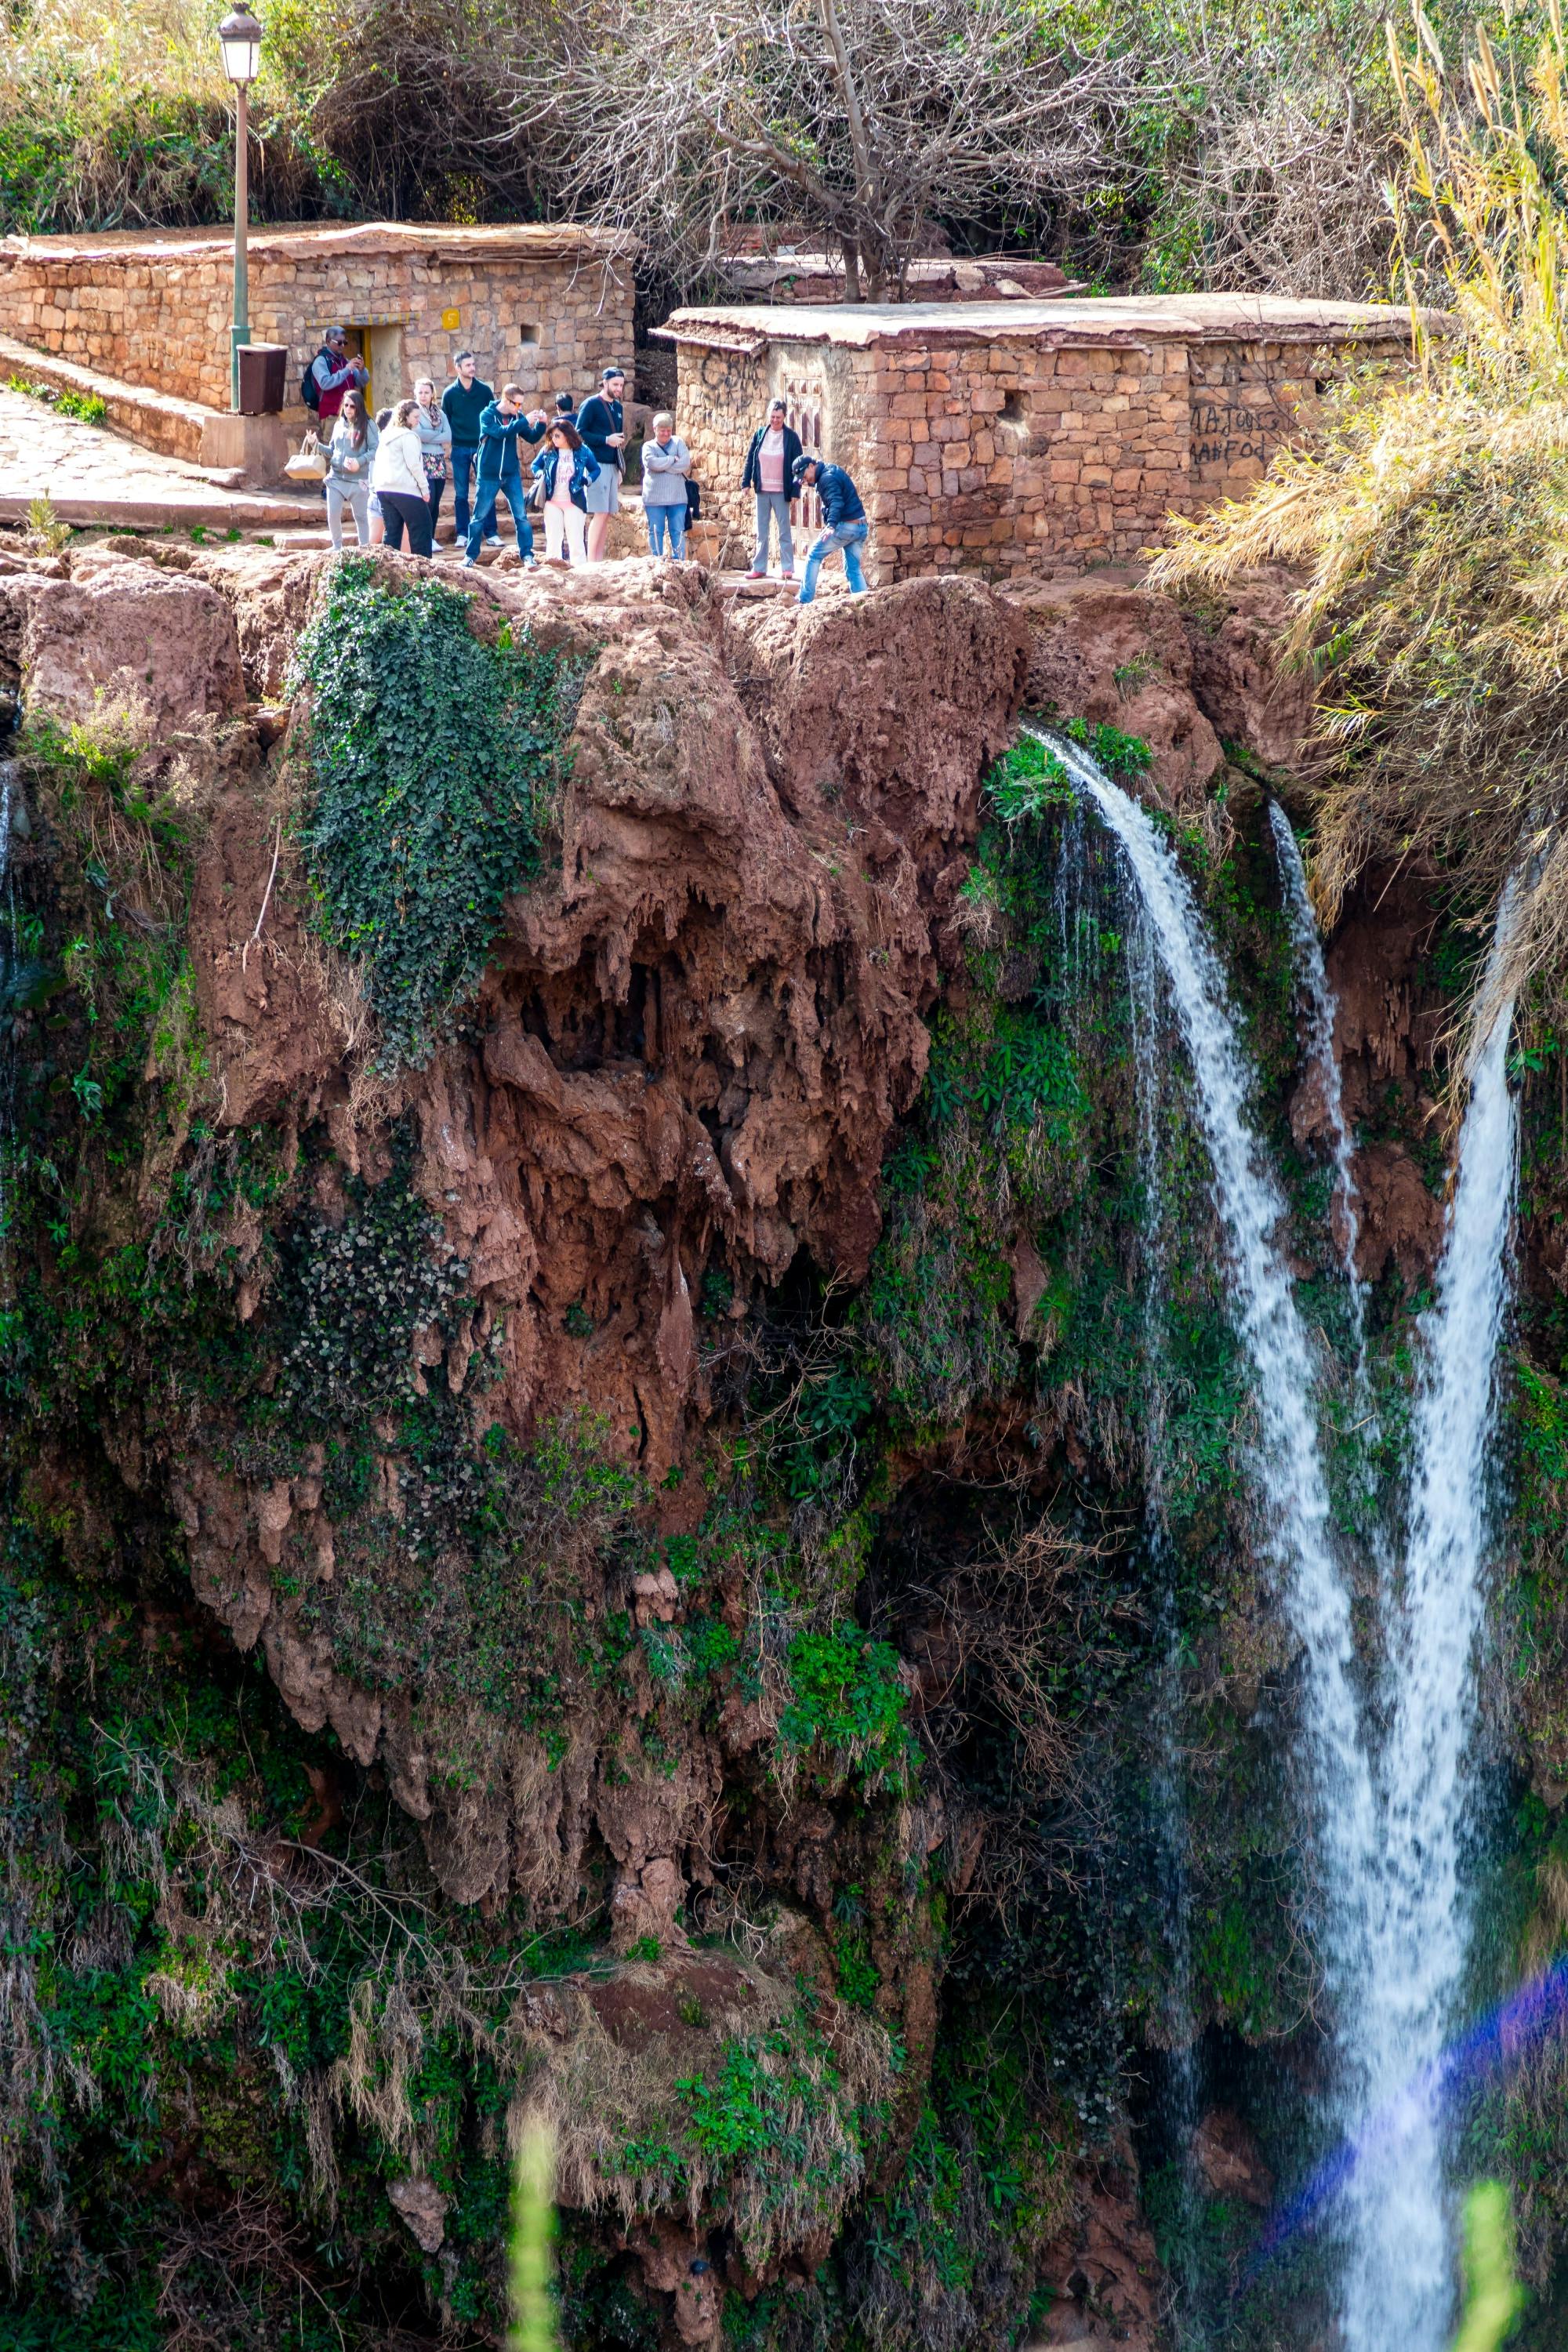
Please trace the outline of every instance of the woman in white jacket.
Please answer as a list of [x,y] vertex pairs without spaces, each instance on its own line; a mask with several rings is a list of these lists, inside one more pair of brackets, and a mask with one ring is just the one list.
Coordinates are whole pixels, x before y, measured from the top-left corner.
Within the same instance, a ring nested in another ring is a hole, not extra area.
[[373,463],[372,486],[380,502],[387,545],[400,551],[406,527],[411,552],[428,559],[433,551],[432,520],[416,402],[410,399],[398,404],[385,430],[382,433]]

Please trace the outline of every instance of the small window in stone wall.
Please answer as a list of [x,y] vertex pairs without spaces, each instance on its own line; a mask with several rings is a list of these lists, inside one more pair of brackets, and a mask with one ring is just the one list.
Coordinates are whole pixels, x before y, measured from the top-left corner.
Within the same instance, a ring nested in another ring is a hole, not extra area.
[[[821,412],[816,395],[800,386],[786,384],[784,391],[788,421],[799,436],[805,455],[821,459],[832,457],[823,448]],[[802,493],[799,509],[801,528],[808,532],[819,530],[821,523],[820,502],[816,491],[807,490]]]
[[515,331],[517,340],[523,347],[537,346],[541,339],[541,331],[537,322],[518,321]]
[[1030,404],[1026,394],[1016,387],[1006,392],[997,420],[997,434],[1004,446],[1016,457],[1028,454],[1032,442],[1033,420]]

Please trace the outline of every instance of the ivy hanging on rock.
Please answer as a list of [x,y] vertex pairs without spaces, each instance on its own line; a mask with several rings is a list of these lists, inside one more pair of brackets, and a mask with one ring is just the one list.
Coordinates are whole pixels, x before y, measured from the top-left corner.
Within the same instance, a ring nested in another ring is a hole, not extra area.
[[435,580],[389,582],[374,562],[351,559],[334,572],[323,609],[300,637],[295,683],[310,690],[308,799],[300,836],[323,934],[360,965],[379,1025],[384,1072],[427,1060],[442,1016],[475,989],[505,901],[537,871],[542,813],[558,789],[567,709],[565,666],[521,628],[505,627],[493,646],[470,632],[471,598]]

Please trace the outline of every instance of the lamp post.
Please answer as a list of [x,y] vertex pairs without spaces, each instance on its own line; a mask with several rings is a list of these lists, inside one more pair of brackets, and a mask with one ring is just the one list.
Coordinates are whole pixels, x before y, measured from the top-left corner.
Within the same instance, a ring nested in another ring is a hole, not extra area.
[[240,406],[238,349],[249,339],[247,307],[248,123],[247,117],[248,89],[259,73],[262,28],[256,17],[241,5],[226,17],[217,30],[226,73],[237,90],[237,145],[235,176],[235,229],[233,321],[231,331],[231,405],[237,413]]

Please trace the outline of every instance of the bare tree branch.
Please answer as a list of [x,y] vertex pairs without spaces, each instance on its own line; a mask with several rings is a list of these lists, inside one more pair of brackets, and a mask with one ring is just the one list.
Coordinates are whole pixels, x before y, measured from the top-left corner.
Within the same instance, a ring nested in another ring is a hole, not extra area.
[[508,68],[513,119],[568,207],[636,230],[672,275],[689,283],[709,272],[741,226],[805,220],[826,246],[843,249],[853,291],[860,262],[873,299],[896,293],[936,221],[983,220],[1007,204],[1084,203],[1136,168],[1127,131],[1133,101],[1151,93],[1150,74],[1128,50],[1070,48],[1037,13],[1007,0],[601,0],[558,19],[553,57],[518,56]]

